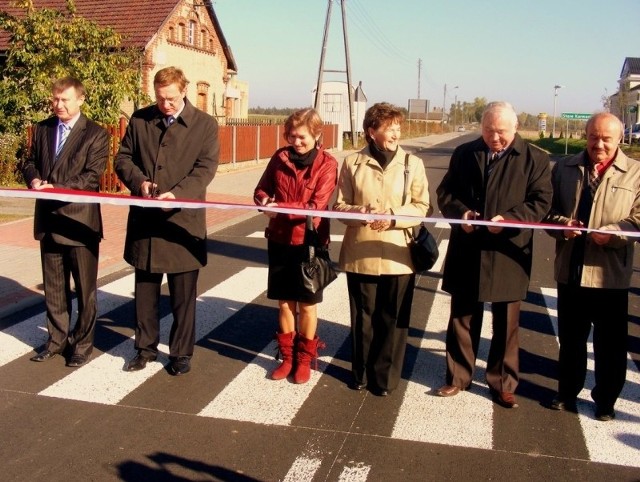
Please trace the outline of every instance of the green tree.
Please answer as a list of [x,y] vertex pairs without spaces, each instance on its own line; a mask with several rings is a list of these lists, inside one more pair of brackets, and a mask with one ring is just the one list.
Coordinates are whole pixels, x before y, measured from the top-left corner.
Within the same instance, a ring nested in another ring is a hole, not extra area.
[[483,97],[475,97],[473,103],[469,106],[470,112],[470,116],[471,120],[476,122],[480,122],[482,117],[482,113],[487,105],[487,100]]
[[33,0],[14,0],[15,6],[24,10],[24,14],[13,16],[4,11],[0,12],[0,27],[10,35],[10,46],[0,82],[0,132],[22,133],[25,127],[50,115],[50,90],[53,80],[68,75],[77,76],[85,85],[88,92],[82,111],[95,121],[105,123],[115,123],[120,115],[120,105],[126,98],[141,103],[140,77],[141,52],[121,47],[121,36],[110,27],[102,27],[77,15],[74,0],[66,0],[66,12],[46,8],[34,9]]

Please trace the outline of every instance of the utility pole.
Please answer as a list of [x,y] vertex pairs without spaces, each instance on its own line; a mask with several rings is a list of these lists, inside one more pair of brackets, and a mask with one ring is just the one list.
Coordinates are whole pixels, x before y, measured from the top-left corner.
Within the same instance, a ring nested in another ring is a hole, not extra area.
[[328,4],[325,25],[319,70],[316,91],[314,106],[316,110],[320,111],[320,105],[322,101],[321,90],[323,76],[323,72],[346,73],[347,79],[347,88],[349,108],[351,134],[352,142],[355,147],[356,143],[355,122],[354,115],[353,96],[351,80],[351,72],[346,19],[346,0],[340,0],[341,6],[342,23],[343,31],[343,39],[345,55],[345,64],[346,70],[329,70],[324,68],[324,63],[326,55],[327,42],[329,29],[332,6],[333,0],[328,0]]
[[418,60],[418,74],[417,93],[417,99],[420,99],[420,94],[421,78],[422,60],[420,57]]
[[445,82],[444,87],[443,104],[442,108],[442,112],[441,123],[442,131],[444,131],[444,121],[445,109],[447,90],[447,85]]

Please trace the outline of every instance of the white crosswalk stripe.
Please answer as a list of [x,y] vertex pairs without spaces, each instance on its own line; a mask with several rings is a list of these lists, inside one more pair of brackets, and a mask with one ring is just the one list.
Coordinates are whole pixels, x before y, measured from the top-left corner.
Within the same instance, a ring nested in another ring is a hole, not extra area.
[[[0,345],[2,349],[0,353],[0,367],[32,351],[47,342],[48,337],[46,323],[46,317],[44,313],[39,313],[22,322],[12,326],[0,332]],[[100,288],[97,295],[98,317],[133,298],[133,275],[129,275]],[[72,313],[76,313],[77,304],[74,299]]]
[[[490,313],[485,312],[485,320],[482,327],[477,366],[474,375],[474,389],[449,398],[436,397],[433,392],[444,383],[444,374],[445,340],[449,316],[450,298],[448,294],[441,292],[441,280],[429,316],[428,330],[421,341],[419,354],[404,396],[404,402],[396,420],[392,435],[394,438],[459,446],[469,446],[488,449],[492,448],[492,403],[487,394],[487,386],[484,377],[485,362],[491,335]],[[439,245],[440,252],[446,252],[446,241]]]
[[[270,354],[274,353],[275,347],[271,344],[230,383],[200,414],[204,416],[278,425],[289,425],[319,380],[323,369],[330,363],[336,351],[345,341],[349,332],[349,318],[345,315],[343,305],[345,301],[343,295],[346,291],[346,276],[342,274],[325,290],[323,302],[318,306],[319,332],[328,347],[320,353],[319,371],[313,371],[310,381],[302,385],[287,383],[274,384],[265,374],[274,367],[273,358]],[[323,328],[329,322],[345,328],[326,332]]]
[[[616,419],[614,423],[603,423],[598,421],[593,417],[594,405],[590,396],[590,389],[584,388],[578,396],[578,403],[579,419],[590,456],[590,460],[598,462],[632,466],[640,466],[640,462],[638,440],[640,436],[638,428],[638,401],[640,401],[640,374],[628,355],[627,380],[615,408],[616,414]],[[557,294],[556,289],[542,288],[541,291],[557,337]],[[595,386],[592,333],[588,343],[588,352],[587,377],[584,387],[591,387]]]
[[[484,380],[485,363],[491,332],[490,313],[486,314],[473,389],[450,399],[439,398],[432,393],[444,382],[445,337],[449,314],[449,296],[441,290],[439,281],[428,316],[428,324],[418,347],[418,353],[397,413],[391,434],[393,439],[486,449],[493,449],[494,410]],[[274,342],[270,343],[237,373],[223,389],[211,394],[208,402],[193,415],[270,425],[290,426],[321,381],[328,366],[335,363],[334,357],[349,337],[349,311],[345,274],[341,275],[325,292],[324,302],[319,305],[319,333],[328,346],[320,354],[319,369],[307,384],[275,383],[266,376],[276,363],[273,358]],[[125,373],[122,366],[134,353],[133,340],[129,338],[40,391],[38,395],[110,405],[116,405],[135,390],[145,390],[144,382],[159,373],[168,359],[165,354],[139,372]],[[594,420],[592,403],[587,388],[580,395],[579,420],[591,461],[640,467],[638,420],[640,416],[640,373],[630,357],[627,382],[616,408],[617,418],[614,423],[603,424]],[[242,270],[202,294],[197,303],[197,340],[203,338],[265,292],[267,283],[267,267],[250,267]],[[26,355],[46,341],[45,314],[41,313],[0,331],[0,367]],[[130,303],[133,295],[133,274],[99,288],[99,313],[104,314]],[[285,480],[312,480],[323,459],[305,456],[295,462]],[[340,480],[367,480],[371,467],[352,461],[345,463]],[[548,316],[556,329],[556,289],[541,288]],[[162,318],[161,351],[166,353],[171,314]],[[440,245],[441,256],[432,271],[441,271],[447,246],[445,239]],[[591,356],[586,386],[593,387],[593,365]]]
[[[128,339],[102,355],[76,370],[71,374],[42,391],[40,395],[108,404],[116,404],[145,381],[161,370],[166,362],[166,357],[161,357],[156,361],[148,364],[144,370],[130,373],[123,373],[123,367],[127,359],[135,353],[132,339]],[[211,289],[199,297],[196,306],[196,340],[198,340],[232,316],[245,304],[250,302],[262,293],[266,284],[266,268],[246,268],[245,269]],[[161,318],[161,341],[160,350],[166,352],[172,314]]]

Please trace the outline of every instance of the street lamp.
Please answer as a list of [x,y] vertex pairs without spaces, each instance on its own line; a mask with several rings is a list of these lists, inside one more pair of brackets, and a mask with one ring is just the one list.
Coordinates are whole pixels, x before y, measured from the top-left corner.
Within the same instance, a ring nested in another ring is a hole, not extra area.
[[552,138],[556,139],[555,138],[555,131],[556,115],[556,111],[558,92],[559,89],[565,87],[561,85],[555,85],[554,88],[554,98],[553,117]]
[[457,125],[457,90],[459,87],[460,86],[456,86],[453,88],[456,92],[454,96],[454,131],[456,131]]

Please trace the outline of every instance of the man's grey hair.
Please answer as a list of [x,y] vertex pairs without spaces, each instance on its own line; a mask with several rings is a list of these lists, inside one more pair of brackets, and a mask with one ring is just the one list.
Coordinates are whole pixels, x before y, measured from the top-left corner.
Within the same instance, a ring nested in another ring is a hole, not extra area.
[[518,123],[517,113],[511,104],[507,102],[501,101],[494,101],[487,104],[482,114],[481,122],[484,123],[485,117],[497,111],[505,112],[511,117],[513,121],[515,126],[517,127]]

